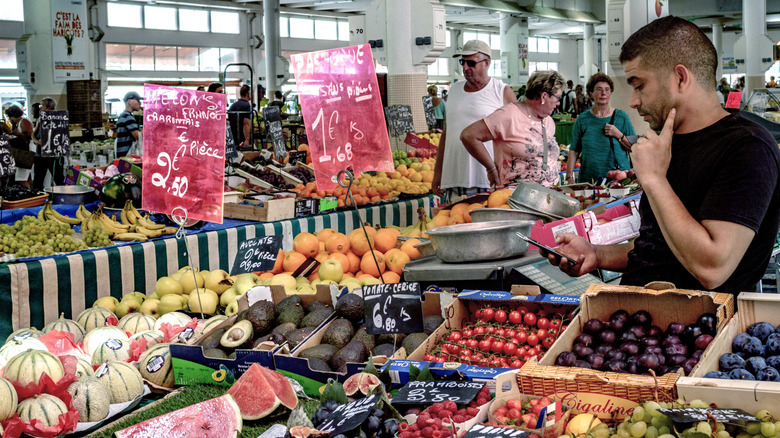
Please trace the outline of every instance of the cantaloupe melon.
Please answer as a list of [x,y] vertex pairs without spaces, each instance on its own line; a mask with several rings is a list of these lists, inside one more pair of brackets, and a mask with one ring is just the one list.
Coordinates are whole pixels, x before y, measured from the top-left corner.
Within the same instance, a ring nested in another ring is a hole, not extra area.
[[141,375],[137,369],[132,365],[125,362],[115,361],[109,361],[99,367],[95,372],[95,377],[108,387],[111,397],[111,403],[120,403],[130,401],[143,393],[143,380]]
[[96,350],[106,341],[110,339],[116,339],[129,340],[127,334],[122,330],[114,326],[104,326],[93,329],[86,333],[82,342],[85,351],[91,358]]
[[148,330],[136,334],[130,337],[131,344],[135,340],[146,339],[147,341],[146,350],[164,341],[164,333],[159,330]]
[[80,380],[85,377],[94,376],[94,370],[90,362],[85,359],[81,357],[77,357],[78,362],[77,363],[76,378]]
[[3,378],[0,378],[0,422],[13,416],[17,409],[18,403],[18,398],[14,387],[9,381]]
[[175,387],[174,380],[174,375],[172,365],[172,359],[170,351],[170,344],[164,343],[150,348],[142,357],[139,364],[140,373],[146,380],[156,385],[171,388]]
[[123,361],[127,361],[130,357],[131,352],[130,347],[130,341],[122,339],[108,339],[95,350],[92,357],[91,365],[99,365],[110,360]]
[[184,326],[192,320],[193,318],[181,312],[170,312],[163,315],[157,319],[154,326],[154,330],[159,330],[163,323],[167,323],[171,324],[175,326]]
[[79,413],[79,422],[89,422],[100,421],[106,418],[109,412],[110,398],[110,394],[108,388],[95,377],[86,377],[78,381],[71,383],[67,390],[72,397],[72,404]]
[[84,327],[78,323],[70,319],[66,319],[63,312],[58,319],[47,324],[42,331],[45,334],[55,330],[73,333],[75,342],[80,343],[85,333]]
[[64,377],[64,370],[62,364],[58,358],[47,351],[33,350],[29,350],[12,358],[6,365],[3,371],[3,377],[8,380],[13,382],[17,382],[22,385],[26,385],[32,382],[37,384],[44,372],[52,379],[55,383]]
[[112,317],[116,318],[116,315],[110,311],[102,307],[93,307],[85,310],[79,315],[76,321],[88,332],[94,329],[94,328],[106,326],[108,318]]
[[28,338],[34,338],[36,339],[45,334],[34,327],[29,328],[25,328],[19,329],[11,333],[6,339],[6,343],[10,341],[15,339],[19,341]]
[[156,321],[154,317],[140,312],[134,312],[126,315],[118,321],[117,327],[132,335],[144,331],[153,329]]
[[26,338],[12,339],[4,344],[0,349],[0,372],[4,368],[8,361],[9,361],[15,356],[29,350],[33,350],[48,351],[47,347],[42,342],[35,338],[31,337]]
[[28,422],[34,419],[41,421],[43,429],[44,428],[59,424],[59,415],[67,413],[68,409],[65,403],[55,396],[48,394],[40,394],[27,399],[19,403],[17,412],[22,420]]

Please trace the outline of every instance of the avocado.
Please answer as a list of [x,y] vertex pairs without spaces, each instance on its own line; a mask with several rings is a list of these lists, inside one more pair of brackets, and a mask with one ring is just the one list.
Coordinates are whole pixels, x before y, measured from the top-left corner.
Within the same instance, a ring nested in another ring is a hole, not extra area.
[[340,297],[337,301],[335,308],[336,313],[340,316],[350,321],[362,321],[364,318],[364,303],[362,297],[352,293],[347,293]]
[[433,333],[443,322],[444,324],[444,319],[439,315],[431,315],[426,317],[425,317],[423,321],[424,325],[424,332],[429,335]]
[[284,337],[286,337],[291,349],[294,348],[305,340],[317,327],[304,327],[306,328],[297,329],[290,332]]
[[338,349],[343,348],[352,338],[354,334],[352,323],[345,319],[339,318],[329,323],[320,343],[333,345]]
[[327,362],[317,358],[309,358],[308,360],[309,368],[312,370],[329,372],[333,372]]
[[373,356],[385,356],[390,357],[395,353],[396,349],[392,344],[386,344],[381,344],[375,347],[372,351]]
[[365,326],[361,326],[357,331],[353,337],[353,339],[357,339],[364,343],[367,350],[373,350],[376,344],[375,340],[375,336],[367,333]]
[[253,349],[255,349],[262,343],[268,341],[272,342],[277,345],[280,345],[286,341],[286,338],[282,335],[278,333],[272,333],[256,339],[253,345]]
[[247,320],[243,320],[237,322],[224,333],[220,340],[220,345],[226,348],[233,349],[246,348],[252,345],[253,335],[253,327],[251,322]]
[[286,309],[290,307],[302,306],[302,301],[299,295],[291,295],[279,302],[276,306],[276,317],[278,318],[282,312]]
[[217,348],[220,346],[220,340],[223,334],[227,331],[229,327],[223,327],[214,330],[202,337],[199,343],[203,348],[205,350]]
[[341,373],[346,372],[346,363],[361,363],[367,360],[367,352],[363,343],[359,340],[353,340],[336,352],[330,360],[329,364],[333,370]]
[[205,349],[204,347],[203,351],[203,355],[206,357],[212,358],[225,359],[227,358],[227,354],[221,349],[217,348],[213,348]]
[[314,346],[310,347],[303,350],[299,353],[299,357],[308,359],[311,358],[316,358],[328,362],[332,357],[339,349],[332,345],[328,344],[321,344]]
[[317,327],[321,324],[333,313],[333,309],[326,307],[321,307],[305,315],[301,321],[300,326],[303,327]]
[[401,333],[396,334],[381,334],[376,336],[376,344],[388,343],[398,345],[400,345],[406,337],[408,335]]
[[227,358],[230,360],[235,360],[236,356],[236,352],[234,351],[230,353]]
[[406,350],[406,354],[409,355],[425,342],[429,335],[422,333],[413,333],[406,336],[401,345]]
[[313,312],[316,310],[323,308],[327,308],[331,310],[332,312],[332,308],[329,304],[319,301],[314,301],[310,303],[305,307],[305,312],[308,314]]
[[272,328],[276,316],[274,304],[270,301],[262,300],[256,302],[249,307],[244,315],[244,319],[250,321],[253,327],[256,336],[262,336],[268,333]]
[[295,324],[291,323],[283,323],[283,324],[276,326],[273,330],[272,328],[272,333],[278,333],[286,337],[289,333],[297,328]]
[[[296,327],[300,327],[300,323],[304,315],[304,312],[299,295],[293,295],[293,296],[286,298],[279,303],[276,308],[276,325],[289,322],[294,323]],[[292,298],[298,298],[296,300]]]

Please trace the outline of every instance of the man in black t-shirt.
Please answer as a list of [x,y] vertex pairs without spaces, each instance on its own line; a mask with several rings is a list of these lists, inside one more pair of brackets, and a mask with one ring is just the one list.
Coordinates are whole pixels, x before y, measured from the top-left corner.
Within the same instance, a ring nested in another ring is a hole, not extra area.
[[240,88],[239,99],[232,104],[228,109],[228,113],[231,132],[234,140],[238,146],[250,146],[251,133],[252,107],[250,100],[251,98],[251,89],[248,85],[244,85]]
[[633,91],[630,103],[652,127],[631,149],[634,169],[644,191],[640,204],[641,225],[639,237],[632,243],[613,245],[591,245],[585,239],[569,234],[558,235],[559,251],[579,260],[575,267],[548,254],[549,260],[571,275],[578,276],[597,268],[625,271],[621,283],[641,286],[652,281],[670,281],[679,288],[712,290],[734,293],[753,291],[765,272],[780,225],[780,150],[772,137],[764,128],[722,109],[717,99],[715,74],[718,58],[712,43],[692,22],[669,15],[654,21],[640,29],[623,44],[620,58]]

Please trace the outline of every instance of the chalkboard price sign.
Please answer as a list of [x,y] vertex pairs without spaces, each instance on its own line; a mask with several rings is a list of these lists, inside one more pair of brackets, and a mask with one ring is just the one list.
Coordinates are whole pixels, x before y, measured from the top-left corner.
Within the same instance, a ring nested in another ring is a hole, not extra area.
[[436,126],[436,120],[434,111],[433,100],[432,96],[428,95],[423,96],[423,105],[425,113],[426,120],[429,130],[433,130]]
[[11,154],[9,147],[9,143],[6,137],[0,134],[0,177],[4,177],[10,175],[15,174],[16,171],[15,162]]
[[507,427],[496,427],[480,424],[476,424],[464,434],[462,438],[523,438],[529,435],[528,433],[520,430],[511,429]]
[[238,155],[237,149],[232,133],[229,122],[226,128],[226,138],[225,145],[226,149],[225,158],[231,159],[237,157]]
[[393,105],[385,108],[385,111],[389,126],[391,135],[398,136],[403,135],[409,132],[413,132],[415,131],[411,107],[407,105]]
[[273,269],[275,263],[282,244],[281,236],[275,235],[270,235],[244,241],[240,243],[236,257],[231,270],[231,275],[237,275],[243,273],[268,270]]
[[414,333],[423,331],[423,323],[421,299],[421,289],[419,283],[409,283],[404,282],[395,284],[385,284],[364,286],[363,291],[365,319],[367,334],[377,334]]
[[700,408],[679,408],[677,409],[657,409],[676,423],[687,423],[708,420],[708,414],[715,418],[717,422],[736,421],[759,421],[759,419],[745,411],[740,409],[722,409]]
[[287,155],[286,141],[282,133],[281,114],[278,106],[266,106],[263,110],[268,135],[272,141],[274,146],[275,160],[281,162]]
[[41,130],[40,134],[41,144],[41,156],[46,157],[59,157],[68,155],[70,153],[69,130],[68,111],[42,111],[40,116],[41,124]]
[[475,398],[485,384],[481,382],[457,381],[411,381],[399,390],[397,394],[393,398],[393,404],[429,404],[446,401],[454,401],[456,404],[467,403]]
[[381,397],[380,394],[374,394],[368,397],[356,400],[352,402],[338,406],[325,420],[325,421],[316,427],[318,430],[328,432],[331,437],[347,432],[356,428],[366,421],[377,404]]
[[291,151],[289,154],[289,161],[290,165],[294,165],[295,163],[300,162],[305,164],[307,159],[307,151]]

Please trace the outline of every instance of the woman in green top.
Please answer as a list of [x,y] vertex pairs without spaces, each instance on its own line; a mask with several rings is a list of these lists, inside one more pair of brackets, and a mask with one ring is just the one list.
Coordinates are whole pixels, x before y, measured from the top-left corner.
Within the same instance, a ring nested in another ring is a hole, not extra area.
[[596,181],[605,177],[609,171],[618,168],[622,170],[628,170],[632,167],[628,155],[631,145],[626,136],[634,135],[635,132],[627,114],[623,111],[611,107],[609,103],[614,84],[610,77],[602,73],[597,73],[590,78],[586,87],[586,91],[592,98],[593,106],[590,110],[582,113],[578,116],[573,127],[567,167],[566,182],[570,184],[575,183],[573,173],[578,157],[581,161],[581,166],[579,170],[579,182],[587,182]]
[[432,101],[434,113],[436,120],[436,128],[443,130],[444,128],[444,122],[446,110],[446,106],[445,101],[437,96],[438,92],[438,88],[434,85],[430,85],[428,88],[428,92],[431,97],[432,95]]

